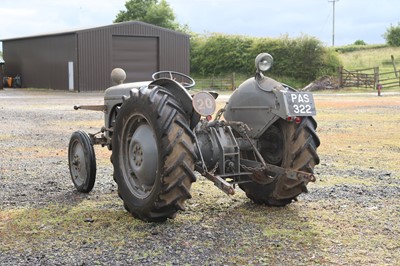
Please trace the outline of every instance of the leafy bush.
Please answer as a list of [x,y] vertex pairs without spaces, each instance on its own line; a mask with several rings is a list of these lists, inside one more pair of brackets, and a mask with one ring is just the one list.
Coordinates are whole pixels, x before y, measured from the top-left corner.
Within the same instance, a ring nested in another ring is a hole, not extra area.
[[396,26],[391,25],[386,31],[384,35],[384,37],[386,40],[387,44],[388,44],[391,46],[396,46],[396,47],[400,46],[400,23]]
[[336,68],[341,64],[335,51],[327,48],[316,38],[304,35],[298,38],[289,38],[287,35],[280,38],[257,38],[244,36],[216,34],[207,35],[198,35],[193,37],[191,43],[191,72],[204,76],[209,75],[213,76],[226,74],[234,72],[251,75],[255,72],[254,60],[258,53],[269,52],[274,58],[274,65],[268,75],[275,76],[284,77],[305,82],[313,81],[321,75],[328,75],[336,72]]
[[356,40],[354,43],[354,45],[367,45],[365,41],[361,40]]
[[196,36],[192,38],[191,45],[191,71],[195,72],[201,75],[217,75],[235,72],[244,72],[248,63],[246,60],[248,56],[247,53],[252,43],[252,39],[250,38],[238,35],[225,35],[214,33],[207,36]]

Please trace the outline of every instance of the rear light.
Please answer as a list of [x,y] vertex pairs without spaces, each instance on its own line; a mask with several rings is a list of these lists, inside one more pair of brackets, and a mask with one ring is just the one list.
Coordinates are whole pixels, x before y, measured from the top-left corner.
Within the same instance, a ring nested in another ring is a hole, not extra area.
[[212,120],[212,116],[211,115],[207,115],[206,118],[207,121],[211,121]]
[[300,124],[302,120],[302,117],[292,117],[290,116],[285,119],[289,122],[295,122],[296,124]]

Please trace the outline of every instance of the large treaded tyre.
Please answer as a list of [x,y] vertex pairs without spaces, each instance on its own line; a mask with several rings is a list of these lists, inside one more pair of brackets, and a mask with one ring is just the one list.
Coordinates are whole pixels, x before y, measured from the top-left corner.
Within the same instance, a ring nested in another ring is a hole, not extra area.
[[[313,117],[303,117],[301,124],[291,123],[283,120],[279,120],[266,131],[260,139],[262,147],[260,153],[266,161],[268,163],[280,166],[284,168],[313,173],[314,166],[319,164],[319,157],[316,150],[321,143],[316,133],[317,124]],[[255,182],[240,184],[240,188],[244,190],[248,198],[252,199],[255,203],[273,206],[284,206],[290,203],[300,194],[307,191],[308,181],[300,182],[288,178],[284,175],[276,177],[273,182],[263,185]],[[242,152],[242,158],[254,159],[254,154]]]
[[124,203],[125,208],[134,216],[143,220],[157,222],[164,221],[168,218],[174,218],[177,211],[184,210],[184,202],[191,197],[190,190],[192,182],[196,181],[194,173],[194,163],[196,156],[194,150],[194,136],[189,127],[189,120],[175,96],[162,87],[144,87],[139,90],[132,90],[129,98],[124,101],[118,113],[112,139],[112,160],[114,168],[114,178],[118,186],[118,192]]

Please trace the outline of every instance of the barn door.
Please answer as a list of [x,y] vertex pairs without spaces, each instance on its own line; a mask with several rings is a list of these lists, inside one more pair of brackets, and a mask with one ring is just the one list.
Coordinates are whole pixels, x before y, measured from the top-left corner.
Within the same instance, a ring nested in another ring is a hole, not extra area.
[[113,47],[112,52],[112,68],[119,67],[124,69],[127,75],[127,78],[125,82],[144,81],[151,80],[151,75],[159,70],[159,57],[158,50],[159,52],[158,37],[147,37],[125,36],[112,36],[112,43]]

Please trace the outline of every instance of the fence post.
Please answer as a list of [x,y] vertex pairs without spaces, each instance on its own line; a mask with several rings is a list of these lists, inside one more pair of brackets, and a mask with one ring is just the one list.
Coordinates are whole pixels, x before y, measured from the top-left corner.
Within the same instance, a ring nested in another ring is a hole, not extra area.
[[391,55],[391,58],[395,74],[396,78],[399,78],[397,71],[397,69],[394,57],[395,56]]
[[374,88],[378,88],[377,87],[379,83],[379,67],[374,67]]
[[233,92],[235,89],[235,72],[233,72],[231,78],[231,88]]
[[338,76],[339,88],[342,88],[343,86],[343,75],[342,77],[343,73],[343,66],[339,66],[338,69]]

